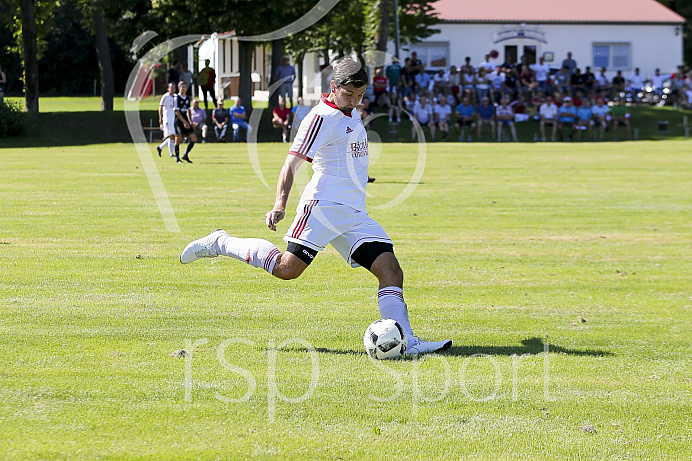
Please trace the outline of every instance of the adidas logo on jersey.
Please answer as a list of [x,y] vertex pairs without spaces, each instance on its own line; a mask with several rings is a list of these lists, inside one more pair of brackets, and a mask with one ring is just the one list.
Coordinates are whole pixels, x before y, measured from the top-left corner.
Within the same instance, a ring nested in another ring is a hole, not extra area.
[[346,134],[352,133],[354,131],[349,127],[347,127]]

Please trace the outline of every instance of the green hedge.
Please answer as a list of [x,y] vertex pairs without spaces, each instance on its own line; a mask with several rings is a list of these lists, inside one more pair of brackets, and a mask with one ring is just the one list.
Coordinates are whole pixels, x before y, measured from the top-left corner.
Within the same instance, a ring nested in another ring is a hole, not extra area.
[[19,105],[9,101],[0,102],[0,138],[22,135],[26,133],[26,123],[24,114]]

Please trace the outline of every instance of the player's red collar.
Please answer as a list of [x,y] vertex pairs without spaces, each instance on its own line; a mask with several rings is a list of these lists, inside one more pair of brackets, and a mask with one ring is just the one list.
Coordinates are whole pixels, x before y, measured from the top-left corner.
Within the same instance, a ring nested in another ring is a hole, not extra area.
[[353,113],[341,110],[337,105],[331,102],[327,99],[330,93],[323,93],[322,96],[322,101],[329,106],[340,111],[345,115],[351,118],[352,114]]

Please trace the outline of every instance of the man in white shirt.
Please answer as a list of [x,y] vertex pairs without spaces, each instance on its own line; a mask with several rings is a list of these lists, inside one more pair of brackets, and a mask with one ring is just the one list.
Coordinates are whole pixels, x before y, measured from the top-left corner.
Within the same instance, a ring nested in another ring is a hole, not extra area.
[[442,141],[446,142],[449,129],[449,121],[451,114],[451,106],[447,102],[446,98],[444,96],[439,99],[439,103],[435,105],[434,112],[435,123],[436,123],[442,133]]
[[174,140],[178,133],[176,129],[175,96],[176,84],[174,83],[169,83],[167,88],[168,92],[161,97],[158,111],[159,115],[159,125],[163,133],[163,141],[157,148],[158,155],[161,156],[162,150],[167,144],[169,148],[171,157],[175,157],[175,144]]
[[392,241],[380,225],[368,215],[365,203],[369,161],[367,133],[356,108],[367,88],[368,76],[359,64],[348,57],[334,63],[329,93],[310,111],[292,144],[279,177],[274,206],[265,216],[267,226],[274,231],[285,216],[285,210],[298,169],[306,161],[312,164],[314,172],[299,201],[296,217],[283,239],[289,244],[283,253],[272,243],[264,239],[231,237],[223,230],[218,230],[187,245],[181,254],[180,261],[185,264],[207,257],[228,256],[265,270],[277,278],[288,280],[298,278],[321,251],[330,243],[352,267],[362,266],[375,275],[379,283],[378,304],[381,317],[397,320],[409,339],[406,354],[414,355],[448,349],[453,343],[449,340],[434,342],[422,341],[413,335],[403,294],[403,272],[394,253]]
[[632,97],[633,102],[638,102],[638,95],[643,89],[646,80],[640,73],[640,69],[636,67],[634,71],[627,79],[626,90],[630,92]]
[[600,127],[600,135],[599,137],[602,142],[604,139],[604,134],[608,127],[608,121],[610,108],[605,104],[605,101],[603,97],[599,97],[596,104],[591,108],[593,115],[594,120]]
[[[431,139],[435,139],[435,127],[433,115],[433,109],[432,105],[427,103],[427,98],[423,95],[414,107],[413,114],[415,119],[421,127],[429,127],[431,134]],[[413,123],[412,126],[412,135],[411,142],[415,142],[417,135],[417,124]]]
[[548,83],[548,78],[550,71],[550,67],[545,64],[543,56],[539,58],[539,63],[531,65],[530,67],[535,73],[535,78],[537,85],[537,91],[541,91],[545,93],[549,93],[550,89]]
[[548,95],[544,103],[540,107],[539,111],[540,119],[540,129],[542,141],[546,142],[545,129],[545,125],[552,125],[552,132],[551,141],[556,142],[556,136],[558,123],[557,122],[558,108],[554,102],[552,96]]
[[653,92],[655,95],[662,96],[663,94],[664,82],[669,79],[670,79],[670,75],[664,75],[660,73],[660,69],[656,68],[654,73],[650,79]]

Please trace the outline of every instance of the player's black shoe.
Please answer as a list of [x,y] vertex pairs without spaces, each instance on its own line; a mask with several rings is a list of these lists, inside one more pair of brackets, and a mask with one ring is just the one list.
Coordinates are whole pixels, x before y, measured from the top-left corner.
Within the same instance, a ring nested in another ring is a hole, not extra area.
[[193,163],[189,158],[187,154],[186,154],[182,156],[182,160],[183,160],[189,163]]
[[159,157],[161,157],[161,154],[162,150],[160,146],[158,146],[156,147]]

